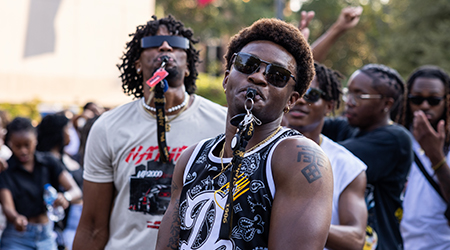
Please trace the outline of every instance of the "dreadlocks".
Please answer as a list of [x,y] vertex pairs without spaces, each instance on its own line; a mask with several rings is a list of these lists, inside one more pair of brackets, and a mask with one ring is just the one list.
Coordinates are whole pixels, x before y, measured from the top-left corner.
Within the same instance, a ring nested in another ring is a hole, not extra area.
[[373,82],[373,87],[379,90],[384,96],[390,97],[394,99],[394,103],[390,111],[390,115],[392,120],[398,120],[399,111],[398,110],[402,102],[405,98],[406,93],[405,90],[405,84],[403,79],[397,71],[385,65],[379,64],[367,64],[359,70],[371,78],[372,78]]
[[319,83],[319,87],[325,94],[324,99],[329,100],[333,100],[335,103],[334,109],[338,109],[340,104],[340,97],[342,93],[342,87],[341,80],[345,77],[339,72],[334,70],[327,67],[322,64],[316,62],[314,63],[317,82]]
[[156,16],[152,15],[153,20],[149,21],[146,25],[138,25],[135,33],[128,35],[134,38],[126,44],[127,51],[121,56],[122,64],[117,65],[121,73],[120,77],[122,80],[122,87],[125,93],[129,95],[133,95],[137,98],[143,97],[143,79],[142,74],[137,74],[134,62],[140,58],[141,53],[144,49],[141,48],[140,42],[143,37],[155,35],[160,25],[165,25],[170,33],[173,35],[183,36],[189,40],[189,49],[185,50],[187,54],[187,61],[190,75],[184,78],[184,82],[186,90],[189,94],[193,94],[196,89],[195,81],[196,81],[198,74],[196,67],[199,60],[199,51],[195,49],[193,45],[199,41],[193,39],[193,31],[189,28],[185,28],[183,23],[175,19],[173,16],[169,15],[166,17],[158,20]]
[[[445,90],[445,94],[444,98],[445,102],[444,107],[443,117],[441,117],[445,122],[445,133],[446,135],[444,147],[445,152],[448,152],[450,148],[450,130],[448,125],[450,124],[450,112],[449,108],[450,102],[450,77],[444,70],[439,67],[432,65],[427,65],[416,68],[409,77],[407,81],[407,92],[409,94],[416,79],[420,77],[425,78],[437,79],[441,80],[444,85]],[[407,97],[404,99],[403,105],[403,109],[401,115],[398,120],[404,126],[408,129],[412,126],[413,118],[413,114],[409,105]]]

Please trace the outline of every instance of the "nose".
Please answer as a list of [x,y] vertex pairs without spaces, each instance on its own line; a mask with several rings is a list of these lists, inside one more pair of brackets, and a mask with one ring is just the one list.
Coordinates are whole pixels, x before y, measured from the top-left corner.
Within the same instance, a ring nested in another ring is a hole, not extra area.
[[169,44],[167,41],[165,41],[159,46],[158,50],[161,51],[173,51],[173,49]]
[[420,105],[419,108],[422,110],[426,110],[430,109],[430,103],[429,105],[428,100],[424,100]]
[[266,86],[268,84],[266,80],[265,75],[266,66],[262,64],[252,73],[248,77],[254,84]]

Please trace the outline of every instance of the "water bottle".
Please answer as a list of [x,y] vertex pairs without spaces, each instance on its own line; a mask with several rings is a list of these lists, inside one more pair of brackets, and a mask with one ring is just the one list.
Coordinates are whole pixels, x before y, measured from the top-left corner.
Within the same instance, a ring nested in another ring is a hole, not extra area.
[[49,219],[55,222],[57,222],[61,220],[65,217],[65,213],[63,207],[61,206],[53,207],[53,203],[57,198],[57,192],[55,188],[51,185],[47,183],[44,187],[44,193],[43,197],[47,208]]

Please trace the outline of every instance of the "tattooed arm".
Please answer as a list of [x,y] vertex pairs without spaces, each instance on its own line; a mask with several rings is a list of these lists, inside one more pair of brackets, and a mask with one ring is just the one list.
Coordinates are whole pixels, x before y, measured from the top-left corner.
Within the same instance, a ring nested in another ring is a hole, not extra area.
[[180,197],[183,186],[183,178],[185,167],[192,153],[196,146],[194,145],[186,149],[182,154],[176,164],[172,180],[171,189],[171,200],[162,220],[158,234],[157,242],[156,246],[156,250],[169,250],[178,249],[179,243],[180,224],[179,211],[179,205]]
[[300,249],[315,250],[323,249],[327,238],[331,220],[333,184],[332,170],[328,159],[319,146],[314,142],[304,137],[288,138],[281,142],[277,147],[274,152],[272,160],[272,171],[276,189],[272,211],[269,235],[269,249]]

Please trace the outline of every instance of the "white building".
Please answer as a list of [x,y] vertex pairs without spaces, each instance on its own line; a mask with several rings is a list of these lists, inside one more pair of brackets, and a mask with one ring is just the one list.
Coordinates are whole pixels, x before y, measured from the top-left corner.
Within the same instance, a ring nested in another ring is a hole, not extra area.
[[155,10],[154,0],[0,0],[0,103],[20,103],[38,100],[43,103],[68,107],[72,105],[82,106],[89,101],[93,101],[105,106],[114,107],[132,100],[132,98],[123,93],[116,64],[120,63],[120,58],[125,48],[125,44],[130,39],[128,34],[133,33],[137,25],[146,23],[151,17]]

